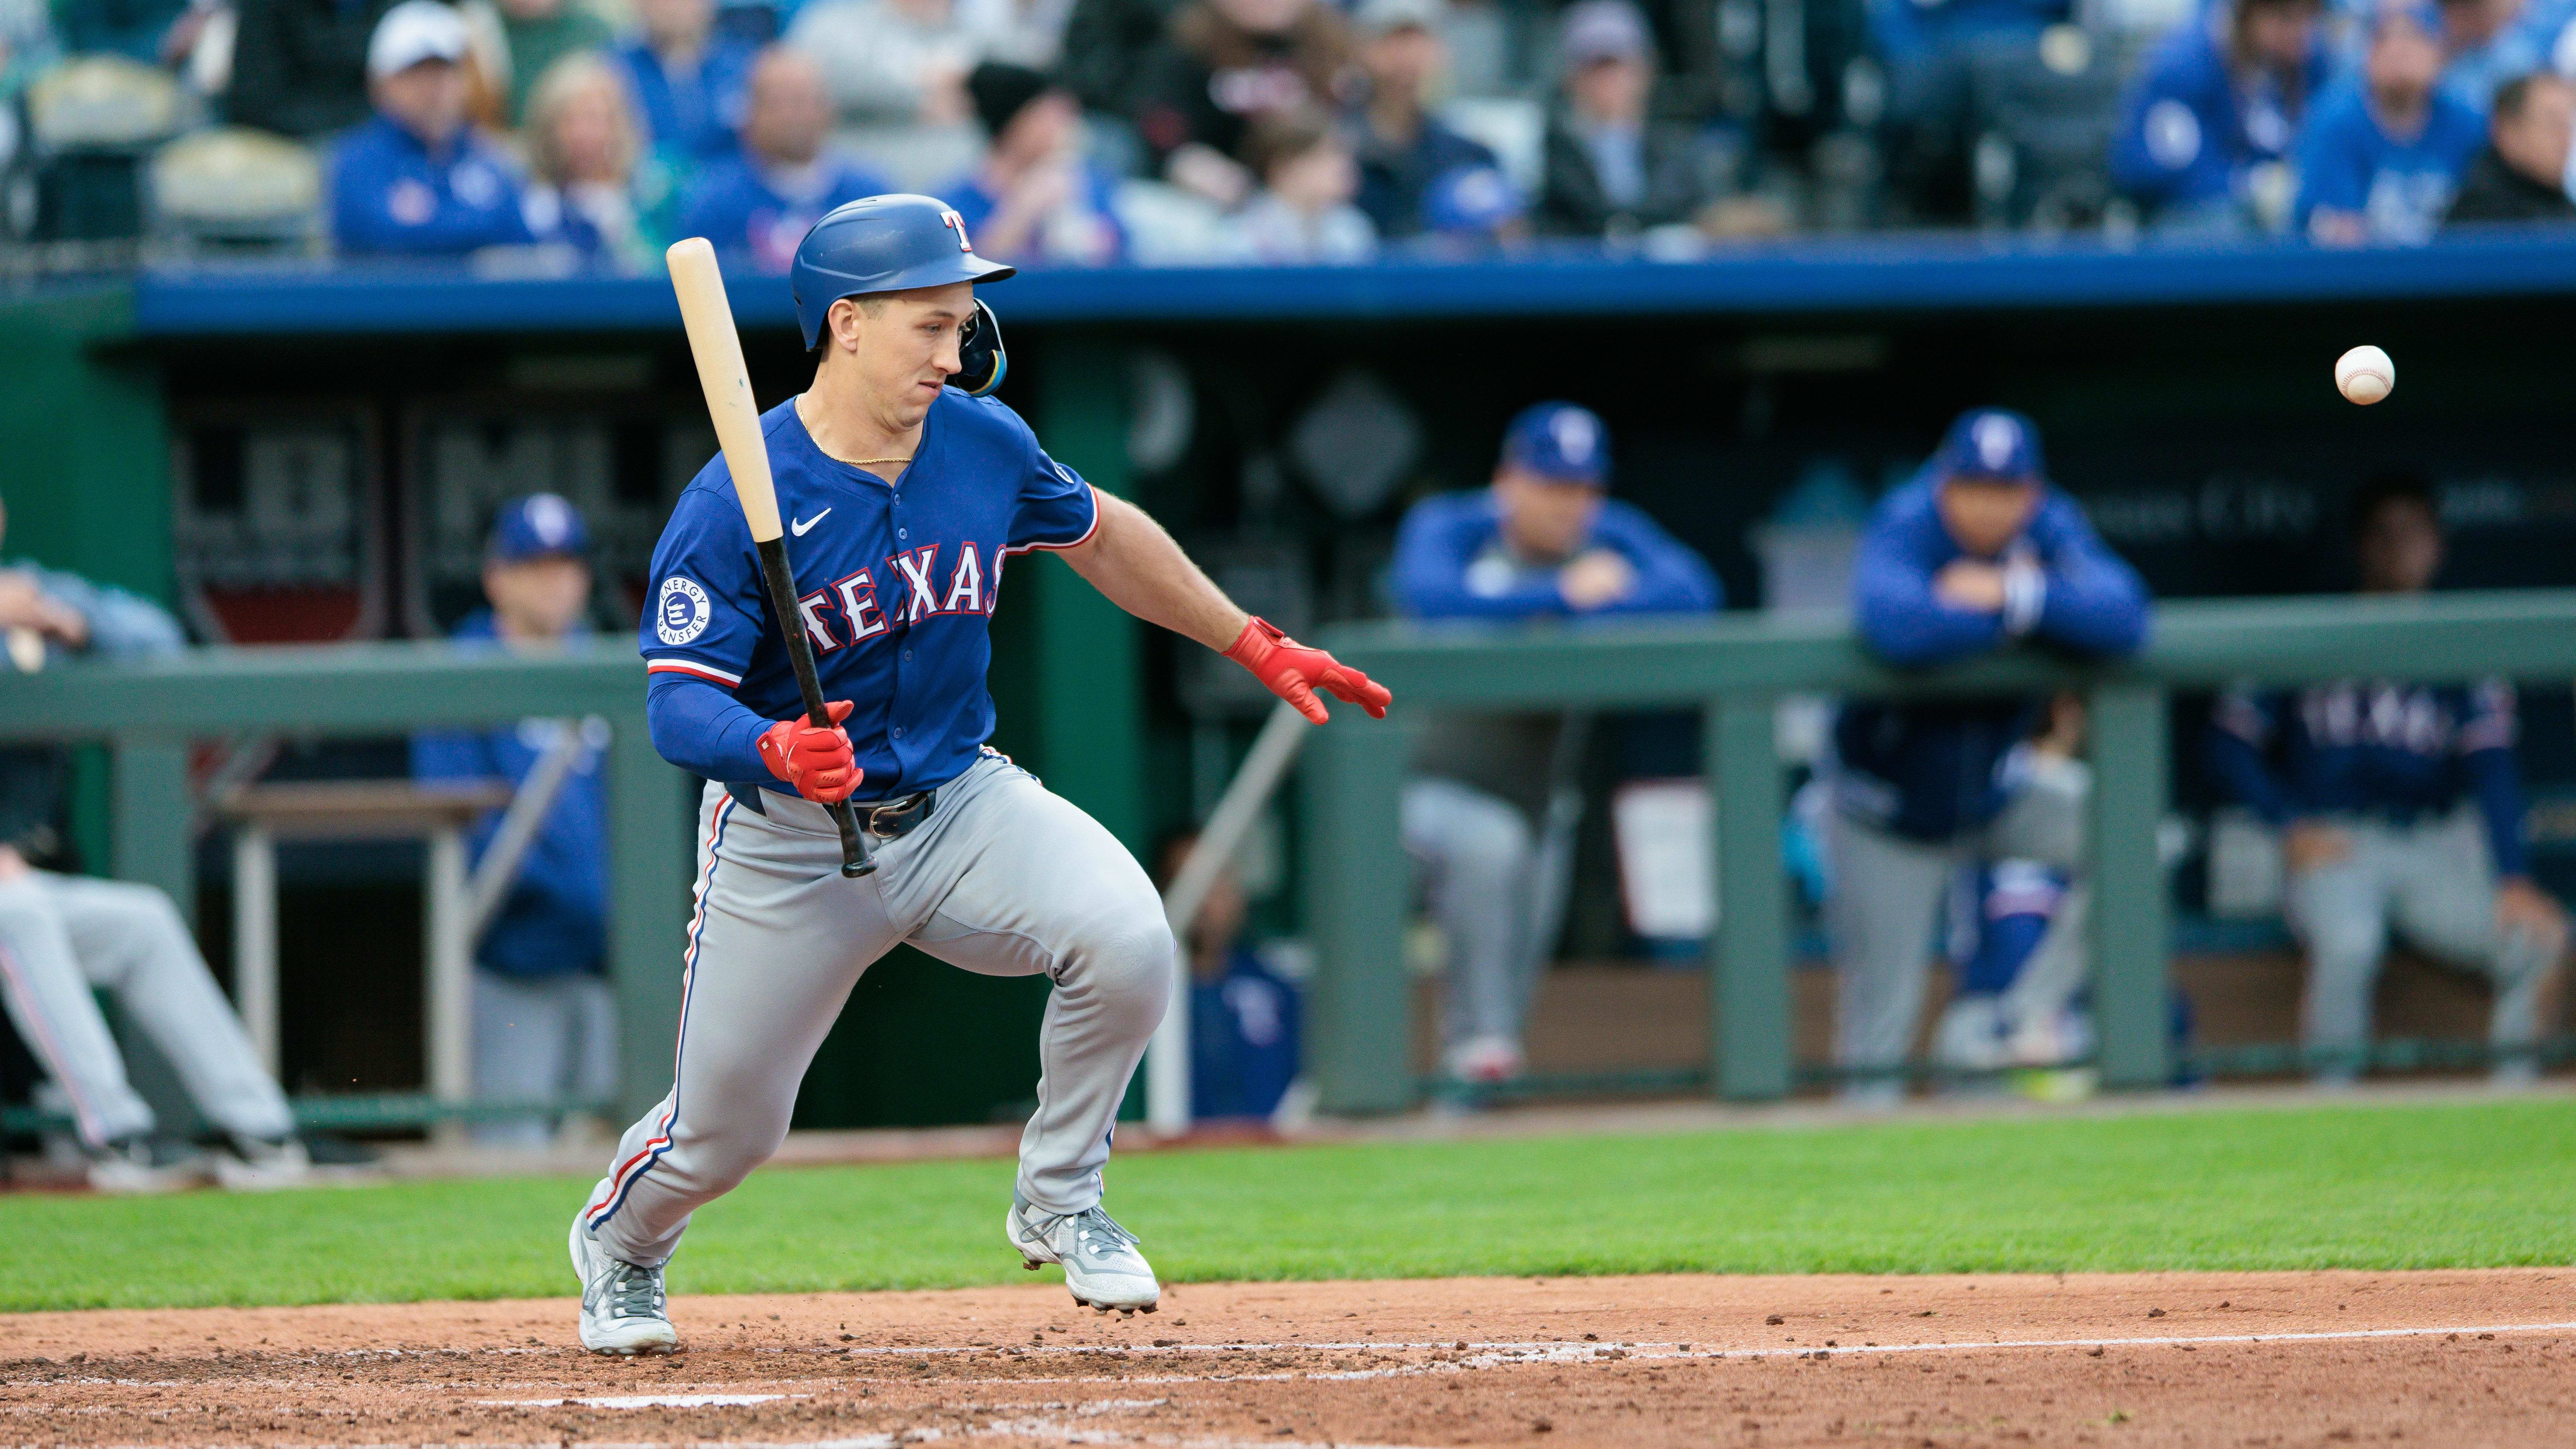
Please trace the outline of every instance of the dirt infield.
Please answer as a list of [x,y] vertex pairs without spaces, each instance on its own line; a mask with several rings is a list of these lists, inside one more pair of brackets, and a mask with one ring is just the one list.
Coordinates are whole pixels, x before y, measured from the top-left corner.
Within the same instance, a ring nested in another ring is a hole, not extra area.
[[1950,1278],[1656,1278],[1195,1285],[1171,1290],[1161,1314],[1103,1318],[1074,1308],[1059,1285],[936,1293],[678,1298],[672,1306],[686,1350],[672,1359],[599,1360],[574,1348],[569,1301],[281,1309],[58,1313],[0,1317],[0,1444],[750,1444],[860,1446],[965,1440],[997,1444],[1350,1445],[2341,1445],[2510,1446],[2576,1444],[2576,1270],[2507,1271]]

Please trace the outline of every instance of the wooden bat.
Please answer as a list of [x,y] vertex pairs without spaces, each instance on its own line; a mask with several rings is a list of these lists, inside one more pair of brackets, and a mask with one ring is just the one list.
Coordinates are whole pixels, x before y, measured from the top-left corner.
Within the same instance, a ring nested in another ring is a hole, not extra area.
[[[805,632],[769,462],[733,316],[712,245],[704,238],[687,238],[672,245],[665,256],[718,441],[758,553],[769,598],[779,623],[810,724],[827,729],[830,725],[811,644]],[[851,805],[845,800],[828,807],[840,834],[843,876],[854,878],[874,872]]]

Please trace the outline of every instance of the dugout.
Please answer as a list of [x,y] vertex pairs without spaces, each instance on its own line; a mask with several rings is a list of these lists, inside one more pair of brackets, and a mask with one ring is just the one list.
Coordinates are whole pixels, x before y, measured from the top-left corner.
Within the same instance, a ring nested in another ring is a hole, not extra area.
[[[1377,581],[1402,505],[1422,492],[1481,483],[1503,418],[1529,400],[1566,395],[1600,409],[1617,439],[1617,490],[1711,557],[1736,609],[1766,597],[1756,538],[1797,495],[1871,494],[1912,466],[1953,411],[1983,401],[2025,408],[2047,429],[2052,470],[2165,595],[2275,594],[2328,588],[2343,495],[2370,470],[2406,461],[2434,477],[2455,532],[2453,587],[2576,584],[2576,482],[2563,450],[2576,241],[2508,234],[2407,251],[2324,252],[2302,247],[2108,248],[2022,239],[1815,239],[1684,264],[1549,251],[1513,261],[1320,269],[1030,273],[993,291],[1014,359],[1005,393],[1059,456],[1164,517],[1254,606],[1296,629],[1379,613]],[[25,465],[9,492],[12,549],[170,598],[208,638],[428,636],[461,611],[480,523],[500,496],[551,485],[602,517],[603,628],[620,622],[662,506],[712,448],[667,287],[657,279],[536,281],[388,270],[164,274],[19,296],[0,317],[25,385],[0,402],[0,427]],[[1055,562],[1025,560],[997,622],[998,741],[1141,850],[1213,801],[1263,702],[1108,607]],[[916,962],[872,976],[811,1078],[800,1121],[836,1125],[974,1120],[1011,1108],[1034,1078],[1029,983],[990,982]],[[407,1011],[398,991],[359,1007],[362,980],[416,981],[412,868],[391,849],[284,863],[289,1000],[352,1002],[289,1028],[289,1082],[331,1083],[351,1061],[399,1086],[416,1032],[351,1033]],[[771,403],[802,382],[784,283],[735,281],[756,392]],[[2529,697],[2528,762],[2543,823],[2576,812],[2576,738],[2562,689]],[[1628,950],[1595,831],[1565,944],[1588,959]],[[2358,341],[2382,344],[2401,364],[2397,397],[2365,412],[2333,395],[2331,359]],[[286,771],[391,773],[392,741],[289,748]],[[223,852],[206,844],[201,935],[220,958]],[[1276,838],[1270,926],[1294,928],[1293,840]],[[104,860],[104,783],[90,770],[79,840]],[[2176,734],[2177,797],[2199,804],[2195,751]],[[2540,865],[2563,888],[2575,859],[2544,830]]]

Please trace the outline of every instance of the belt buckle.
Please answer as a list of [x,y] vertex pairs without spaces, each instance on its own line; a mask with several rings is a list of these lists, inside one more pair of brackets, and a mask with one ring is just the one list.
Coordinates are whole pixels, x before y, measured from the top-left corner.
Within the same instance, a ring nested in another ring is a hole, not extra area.
[[870,807],[867,812],[864,827],[869,834],[879,839],[892,839],[891,833],[880,824],[880,819],[888,810],[899,810],[901,802],[889,802]]

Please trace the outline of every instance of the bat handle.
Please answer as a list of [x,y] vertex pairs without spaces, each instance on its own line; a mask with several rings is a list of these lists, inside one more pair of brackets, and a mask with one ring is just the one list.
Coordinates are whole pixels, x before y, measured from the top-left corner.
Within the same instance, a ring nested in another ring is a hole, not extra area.
[[833,803],[829,808],[839,834],[842,854],[841,874],[846,878],[856,879],[873,873],[877,868],[876,862],[870,858],[862,838],[854,807],[846,800]]
[[[776,611],[809,722],[818,729],[833,727],[819,681],[818,668],[797,607],[796,590],[783,539],[775,538],[756,542],[770,599]],[[838,832],[842,855],[841,876],[854,879],[873,873],[877,867],[865,846],[854,807],[846,799],[826,806]]]

